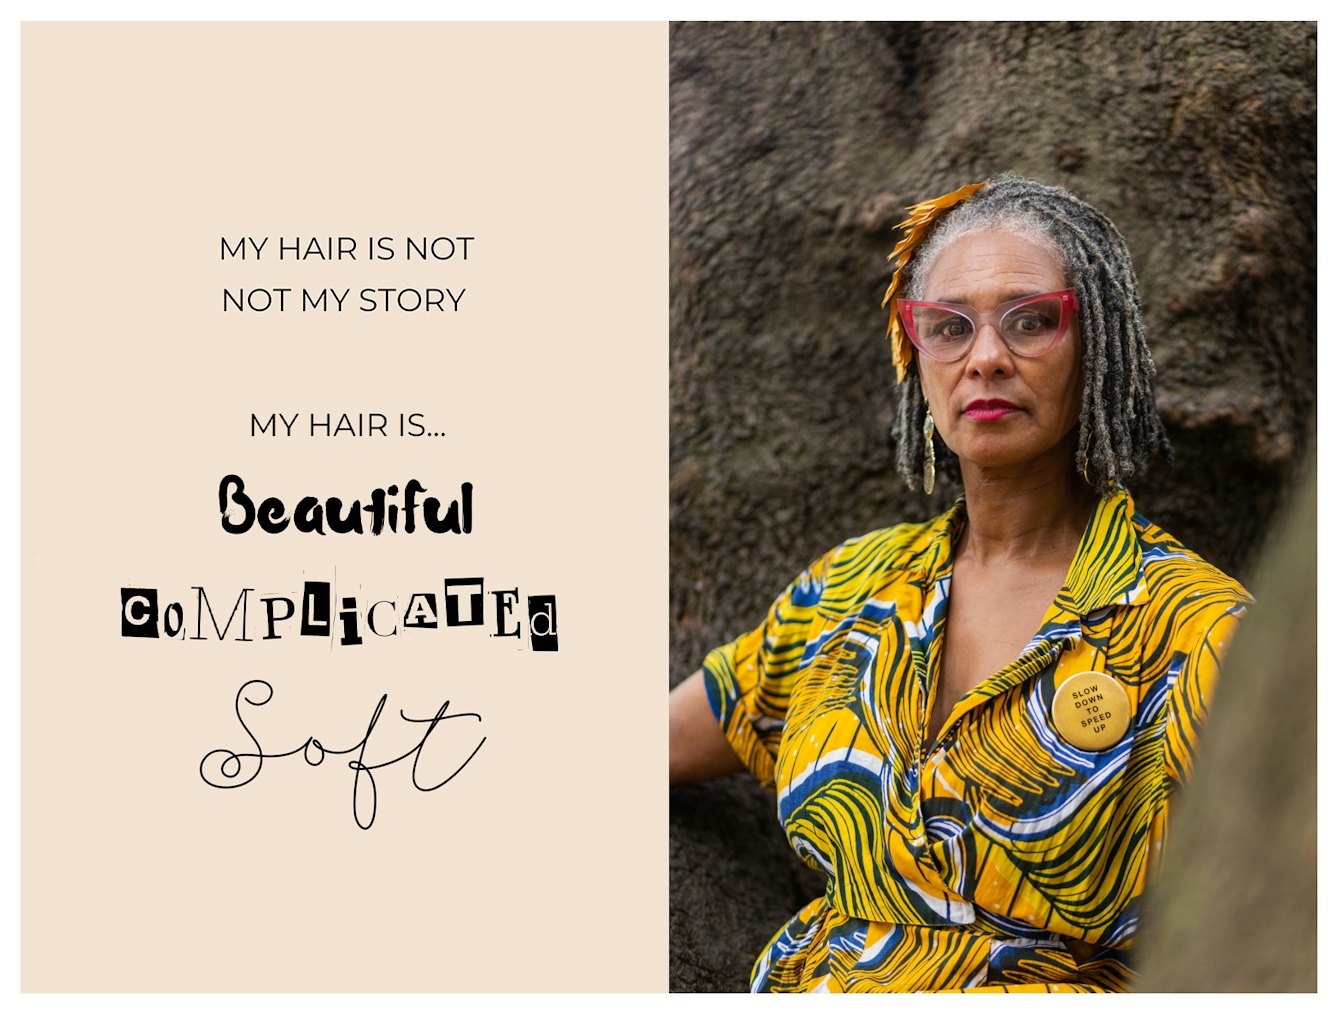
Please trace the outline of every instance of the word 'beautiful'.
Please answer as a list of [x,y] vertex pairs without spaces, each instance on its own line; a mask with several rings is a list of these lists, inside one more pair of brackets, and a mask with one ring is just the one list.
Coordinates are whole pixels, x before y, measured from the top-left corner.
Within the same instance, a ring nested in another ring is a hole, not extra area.
[[[417,530],[418,494],[426,492],[426,487],[411,478],[404,488],[402,504],[386,502],[400,493],[398,485],[372,490],[370,503],[364,507],[359,500],[352,501],[345,514],[342,500],[337,497],[326,498],[323,506],[316,496],[307,496],[299,500],[290,517],[283,501],[276,497],[267,497],[257,506],[245,492],[245,482],[236,474],[228,474],[221,481],[217,492],[222,528],[230,534],[245,534],[257,523],[263,531],[272,534],[282,533],[290,524],[299,532],[325,534],[326,523],[333,532],[364,534],[362,513],[369,514],[371,534],[380,535],[387,526],[391,532],[398,532],[402,510],[404,533],[411,534]],[[441,501],[435,497],[426,498],[421,505],[423,523],[433,533],[469,534],[472,530],[472,483],[463,482],[459,500],[451,500],[443,517]],[[240,519],[235,519],[229,501],[241,509]]]

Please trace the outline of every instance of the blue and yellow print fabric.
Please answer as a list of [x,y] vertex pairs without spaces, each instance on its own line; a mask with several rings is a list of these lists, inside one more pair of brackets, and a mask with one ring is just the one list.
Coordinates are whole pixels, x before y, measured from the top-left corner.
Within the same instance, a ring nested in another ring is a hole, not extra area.
[[[828,874],[827,891],[779,931],[754,964],[753,990],[1115,990],[1127,988],[1140,898],[1155,875],[1166,831],[1168,800],[1187,777],[1224,650],[1249,597],[1242,587],[1135,513],[1129,494],[1121,491],[1096,506],[1061,592],[1020,657],[957,702],[934,743],[927,740],[951,582],[953,542],[966,517],[962,500],[934,522],[886,529],[846,542],[817,561],[776,600],[764,625],[710,654],[704,665],[708,698],[730,742],[754,774],[777,792],[778,814],[791,845],[807,864]],[[1055,687],[1071,674],[1091,670],[1106,672],[1123,684],[1134,717],[1123,739],[1105,751],[1082,751],[1059,738],[1050,714]]]

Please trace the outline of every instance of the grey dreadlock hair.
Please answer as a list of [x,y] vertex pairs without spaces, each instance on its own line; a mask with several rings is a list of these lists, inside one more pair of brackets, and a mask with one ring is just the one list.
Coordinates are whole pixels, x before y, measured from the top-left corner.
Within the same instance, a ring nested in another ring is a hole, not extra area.
[[[981,229],[996,228],[1022,235],[1053,248],[1077,297],[1083,346],[1082,367],[1084,382],[1076,463],[1079,473],[1104,496],[1110,495],[1126,478],[1141,473],[1154,451],[1170,462],[1174,454],[1156,409],[1153,379],[1155,368],[1146,343],[1136,279],[1125,240],[1108,217],[1067,191],[1010,174],[995,177],[972,197],[942,214],[907,266],[906,298],[920,298],[926,273],[941,250],[952,240]],[[912,362],[900,391],[896,423],[897,469],[913,489],[921,482],[924,452],[922,425],[928,410],[918,381],[918,360]],[[953,480],[961,477],[956,456],[936,437],[936,460]]]

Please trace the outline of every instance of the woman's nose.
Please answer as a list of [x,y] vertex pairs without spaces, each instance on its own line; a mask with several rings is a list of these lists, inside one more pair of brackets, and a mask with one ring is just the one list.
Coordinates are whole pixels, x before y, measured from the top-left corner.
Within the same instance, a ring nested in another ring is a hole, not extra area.
[[982,324],[969,352],[967,367],[969,371],[983,375],[1012,372],[1013,364],[1012,354],[1005,344],[996,328],[991,324]]

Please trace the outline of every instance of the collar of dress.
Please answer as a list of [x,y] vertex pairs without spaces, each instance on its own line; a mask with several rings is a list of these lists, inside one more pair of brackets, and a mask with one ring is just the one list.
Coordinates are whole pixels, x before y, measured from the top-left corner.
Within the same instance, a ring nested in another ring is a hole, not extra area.
[[[966,694],[953,708],[940,733],[940,739],[968,711],[999,693],[1036,675],[1064,650],[1080,648],[1088,655],[1087,668],[1101,668],[1103,633],[1084,643],[1084,632],[1095,632],[1113,619],[1115,606],[1140,606],[1148,601],[1140,542],[1134,520],[1134,505],[1127,491],[1121,489],[1096,504],[1062,588],[1043,619],[1039,630],[1016,660]],[[950,578],[953,539],[957,537],[966,518],[965,498],[959,498],[950,510],[929,525],[927,550],[919,554],[921,586],[934,598],[934,586]],[[938,624],[925,623],[937,633]],[[921,666],[929,652],[919,656]]]
[[[1046,615],[1043,626],[1085,616],[1112,606],[1142,605],[1148,601],[1140,544],[1134,520],[1135,511],[1132,499],[1127,490],[1119,489],[1112,496],[1097,501],[1062,588]],[[920,577],[926,586],[946,576],[952,565],[952,544],[967,518],[965,498],[960,496],[949,510],[929,524],[927,551],[918,555],[922,565]]]

